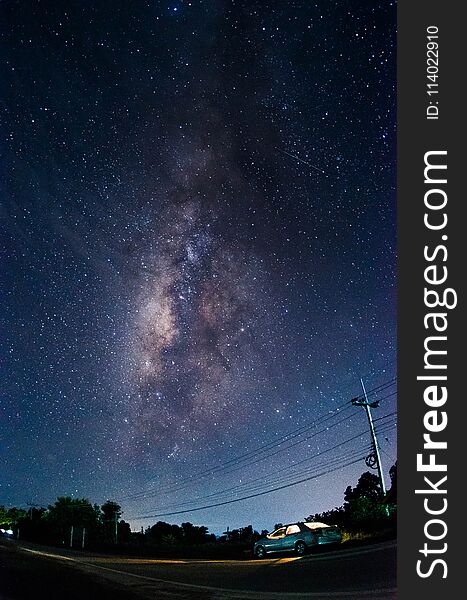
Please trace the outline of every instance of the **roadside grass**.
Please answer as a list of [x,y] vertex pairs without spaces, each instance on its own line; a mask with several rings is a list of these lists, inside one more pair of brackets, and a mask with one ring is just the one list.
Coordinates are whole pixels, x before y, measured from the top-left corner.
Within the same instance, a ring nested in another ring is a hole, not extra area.
[[362,530],[342,530],[342,544],[357,545],[382,541],[395,538],[397,535],[395,528],[388,528],[374,531]]

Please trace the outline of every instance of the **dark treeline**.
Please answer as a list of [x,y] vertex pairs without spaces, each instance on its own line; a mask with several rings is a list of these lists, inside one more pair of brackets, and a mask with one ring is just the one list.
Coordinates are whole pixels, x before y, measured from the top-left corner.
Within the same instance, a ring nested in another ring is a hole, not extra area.
[[[50,545],[107,551],[166,556],[237,556],[250,553],[254,542],[269,532],[265,531],[258,532],[250,525],[236,529],[229,528],[219,537],[209,532],[207,527],[194,525],[188,522],[177,525],[160,521],[139,532],[132,532],[129,524],[121,518],[122,512],[119,504],[110,500],[99,506],[84,498],[58,497],[54,504],[44,508],[31,507],[27,509],[0,507],[0,530],[11,530],[14,538]],[[305,521],[321,521],[342,527],[345,540],[394,535],[396,526],[397,484],[397,464],[390,469],[391,487],[388,493],[384,496],[377,476],[369,472],[363,473],[355,487],[348,486],[345,492],[343,505],[325,512],[308,516]],[[273,530],[281,525],[275,524]]]
[[119,542],[124,543],[130,540],[131,534],[130,525],[121,519],[121,507],[116,502],[108,501],[100,506],[96,504],[92,505],[88,499],[84,498],[58,497],[54,504],[46,508],[30,507],[29,509],[0,507],[0,529],[12,529],[14,537],[30,541],[63,546],[84,547],[115,544]]
[[361,475],[355,487],[348,486],[345,491],[343,505],[325,512],[308,516],[306,521],[321,521],[339,526],[344,532],[344,539],[372,538],[382,536],[394,536],[396,532],[397,506],[397,462],[390,469],[391,486],[385,496],[382,491],[379,479],[376,475],[370,472],[366,472]]

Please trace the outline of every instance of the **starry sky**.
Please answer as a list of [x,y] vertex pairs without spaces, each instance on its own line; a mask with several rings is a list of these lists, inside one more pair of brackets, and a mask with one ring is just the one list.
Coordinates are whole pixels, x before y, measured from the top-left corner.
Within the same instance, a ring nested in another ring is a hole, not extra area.
[[[348,403],[361,394],[360,377],[380,407],[374,410],[386,476],[396,457],[395,270],[395,122],[396,116],[395,3],[387,1],[290,0],[92,1],[6,0],[1,7],[1,225],[0,446],[3,459],[0,505],[51,504],[58,495],[117,500],[134,530],[160,520],[206,524],[213,533],[248,524],[261,530],[342,504],[344,489],[364,471],[370,442],[364,410]],[[283,489],[230,504],[221,503],[277,488]]]

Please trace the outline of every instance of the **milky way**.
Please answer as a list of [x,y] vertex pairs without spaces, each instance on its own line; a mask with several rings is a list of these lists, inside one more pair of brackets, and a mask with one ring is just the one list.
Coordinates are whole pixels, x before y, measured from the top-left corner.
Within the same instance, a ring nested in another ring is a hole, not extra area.
[[[138,264],[137,275],[130,279],[129,296],[133,295],[131,315],[127,322],[126,359],[123,375],[126,385],[128,419],[131,431],[130,443],[125,445],[129,456],[143,452],[148,440],[162,447],[181,446],[213,427],[219,427],[232,419],[232,412],[239,423],[246,416],[245,395],[265,383],[256,333],[258,329],[273,330],[274,309],[271,303],[273,289],[264,260],[257,254],[255,243],[237,238],[236,210],[254,209],[258,193],[251,189],[233,157],[232,145],[224,127],[221,135],[218,119],[198,127],[195,141],[185,135],[176,135],[176,144],[170,147],[152,205],[147,213],[147,224],[151,239],[142,244],[134,240]],[[202,144],[199,140],[210,133],[215,136],[215,141]],[[231,232],[225,232],[225,223],[232,223]]]

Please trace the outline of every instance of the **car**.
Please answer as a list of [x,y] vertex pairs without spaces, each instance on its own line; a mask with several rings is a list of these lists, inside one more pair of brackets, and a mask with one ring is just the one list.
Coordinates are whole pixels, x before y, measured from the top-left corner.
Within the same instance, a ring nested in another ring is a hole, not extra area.
[[268,553],[293,552],[300,556],[304,555],[308,550],[316,546],[324,544],[339,544],[342,540],[342,534],[338,527],[319,522],[299,522],[280,527],[271,533],[260,539],[255,543],[253,552],[256,558],[264,558]]

